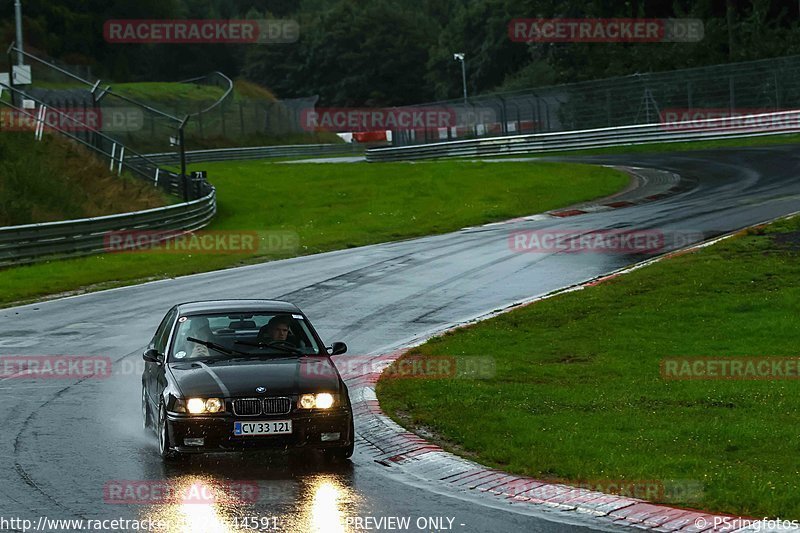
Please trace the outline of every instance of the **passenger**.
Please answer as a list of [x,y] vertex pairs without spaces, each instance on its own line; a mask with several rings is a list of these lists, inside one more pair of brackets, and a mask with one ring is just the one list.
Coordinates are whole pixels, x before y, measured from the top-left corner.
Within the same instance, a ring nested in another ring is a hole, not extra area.
[[[185,340],[190,337],[204,341],[211,341],[214,337],[207,318],[201,317],[189,318],[189,325],[186,333]],[[189,353],[189,358],[202,358],[209,357],[210,353],[208,348],[204,345],[186,340],[183,350]]]

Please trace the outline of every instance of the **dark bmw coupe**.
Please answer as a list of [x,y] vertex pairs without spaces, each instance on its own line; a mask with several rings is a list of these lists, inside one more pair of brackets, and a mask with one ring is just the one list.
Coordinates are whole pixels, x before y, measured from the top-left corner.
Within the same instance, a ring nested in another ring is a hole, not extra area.
[[353,417],[347,388],[329,357],[347,351],[345,343],[337,342],[327,349],[303,312],[288,302],[264,300],[197,301],[176,305],[166,314],[144,354],[145,366],[142,378],[142,414],[145,428],[153,428],[158,437],[160,455],[167,461],[183,454],[266,449],[289,451],[296,449],[319,449],[327,459],[346,459],[352,455],[354,446]]

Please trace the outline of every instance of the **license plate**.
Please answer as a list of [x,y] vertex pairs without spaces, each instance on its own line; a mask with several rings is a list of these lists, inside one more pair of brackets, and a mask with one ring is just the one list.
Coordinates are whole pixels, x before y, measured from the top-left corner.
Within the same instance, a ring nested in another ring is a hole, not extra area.
[[292,420],[274,420],[272,421],[254,421],[250,422],[238,421],[234,421],[234,436],[240,436],[276,435],[285,434],[292,434]]

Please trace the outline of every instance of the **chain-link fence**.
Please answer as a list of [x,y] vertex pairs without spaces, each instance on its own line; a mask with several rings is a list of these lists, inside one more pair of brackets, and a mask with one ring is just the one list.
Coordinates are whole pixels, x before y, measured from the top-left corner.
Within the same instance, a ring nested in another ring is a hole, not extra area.
[[480,96],[422,104],[410,108],[450,108],[456,116],[468,118],[450,127],[393,131],[394,145],[417,144],[452,139],[579,130],[639,124],[647,124],[726,117],[800,108],[800,55],[771,59],[655,73],[638,74],[622,77]]
[[109,170],[120,174],[124,169],[187,201],[207,195],[212,187],[201,177],[189,176],[182,164],[180,174],[160,167],[146,156],[143,147],[127,141],[127,133],[140,130],[147,116],[176,151],[181,151],[181,129],[185,121],[122,95],[113,93],[108,87],[101,89],[99,80],[85,79],[74,68],[45,60],[11,46],[9,50],[9,64],[13,63],[12,56],[21,53],[26,60],[27,69],[14,69],[0,88],[4,94],[0,98],[0,131],[30,131],[40,140],[45,132],[54,132],[66,136],[92,150],[109,162]]
[[[176,83],[109,84],[92,76],[90,68],[65,63],[24,52],[24,57],[31,70],[31,82],[17,87],[54,110],[46,119],[58,120],[55,109],[89,124],[116,142],[142,153],[162,153],[172,150],[180,152],[181,132],[186,150],[220,147],[305,143],[341,142],[334,134],[308,132],[302,128],[301,116],[304,110],[315,107],[317,96],[279,101],[262,88],[250,85],[244,89],[253,93],[252,98],[234,89],[234,82],[219,72]],[[85,141],[94,142],[91,132],[75,132]],[[17,49],[12,46],[8,55],[16,57]]]

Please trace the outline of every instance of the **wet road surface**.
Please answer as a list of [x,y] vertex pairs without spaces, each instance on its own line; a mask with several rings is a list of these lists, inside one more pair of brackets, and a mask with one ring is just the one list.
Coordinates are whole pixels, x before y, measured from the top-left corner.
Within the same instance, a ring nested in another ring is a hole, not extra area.
[[[164,466],[158,457],[155,436],[141,429],[140,400],[141,351],[165,312],[177,301],[222,298],[275,298],[289,300],[304,310],[326,342],[346,341],[352,354],[378,354],[506,305],[595,277],[645,258],[642,254],[572,253],[517,253],[509,244],[509,233],[522,230],[636,229],[708,237],[800,210],[800,160],[791,146],[773,148],[741,149],[669,154],[583,157],[582,161],[667,169],[697,182],[679,194],[643,205],[562,219],[536,220],[473,228],[444,235],[359,248],[124,288],[0,311],[0,356],[65,355],[109,357],[113,363],[111,375],[105,378],[39,380],[16,378],[0,380],[4,408],[0,416],[0,517],[30,519],[35,526],[40,519],[166,519],[169,531],[558,531],[591,530],[591,519],[580,525],[563,523],[523,506],[498,506],[467,495],[450,494],[381,466],[359,445],[350,464],[327,466],[313,459],[291,459],[267,454],[194,457],[181,464]],[[166,480],[187,491],[219,488],[228,482],[244,485],[247,497],[227,501],[225,489],[213,504],[169,502],[151,488],[122,503],[114,489],[127,482]],[[392,518],[411,520],[406,529]]]

